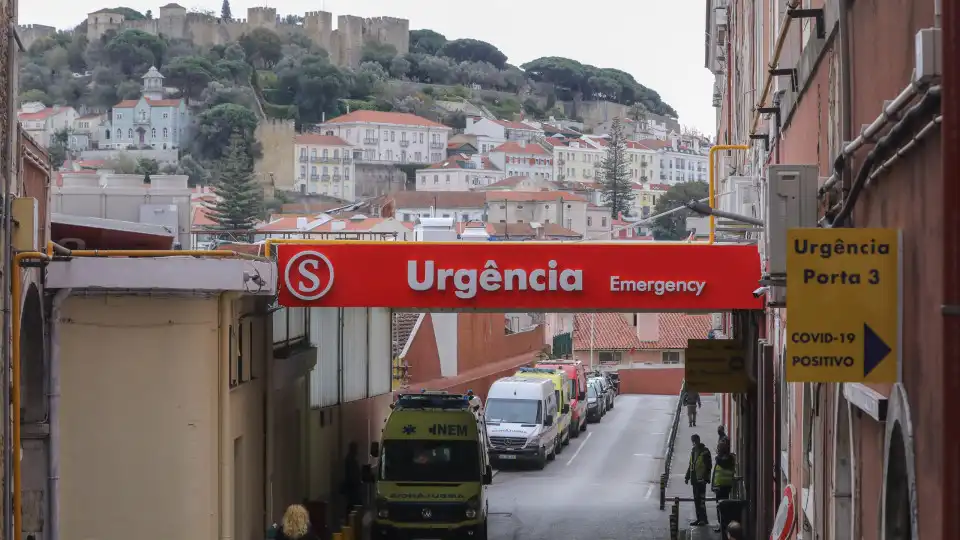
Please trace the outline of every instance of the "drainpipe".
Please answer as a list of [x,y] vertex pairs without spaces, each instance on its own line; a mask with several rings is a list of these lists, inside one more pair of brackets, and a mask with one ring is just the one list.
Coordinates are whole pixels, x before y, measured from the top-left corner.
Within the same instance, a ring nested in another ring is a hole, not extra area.
[[48,379],[49,397],[49,415],[48,419],[49,427],[48,472],[48,506],[50,514],[50,533],[49,540],[60,540],[59,492],[60,466],[60,356],[61,310],[63,302],[70,295],[71,289],[61,289],[53,296],[50,320],[50,349]]
[[[852,72],[851,68],[852,60],[850,52],[850,31],[848,19],[851,0],[840,0],[839,11],[839,32],[838,36],[841,56],[840,64],[841,74],[841,146],[846,146],[852,137]],[[843,179],[840,186],[848,187],[850,183],[849,167],[845,167],[842,173]]]
[[233,487],[233,447],[231,435],[230,394],[230,364],[231,338],[230,327],[233,321],[233,301],[237,294],[233,293],[221,293],[218,299],[219,326],[218,328],[219,344],[218,397],[219,404],[218,411],[219,489],[219,540],[231,540],[233,536],[233,507],[232,503]]

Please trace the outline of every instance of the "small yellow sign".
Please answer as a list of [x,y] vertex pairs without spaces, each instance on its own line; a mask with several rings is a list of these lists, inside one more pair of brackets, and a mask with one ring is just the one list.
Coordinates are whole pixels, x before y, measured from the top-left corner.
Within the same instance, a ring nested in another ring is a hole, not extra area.
[[690,339],[685,354],[685,383],[687,389],[705,393],[740,393],[749,391],[750,381],[746,366],[744,349],[738,341],[732,340]]
[[900,318],[901,264],[900,231],[893,229],[838,229],[803,228],[788,230],[787,261],[787,303],[786,380],[790,382],[852,382],[897,383],[900,351]]

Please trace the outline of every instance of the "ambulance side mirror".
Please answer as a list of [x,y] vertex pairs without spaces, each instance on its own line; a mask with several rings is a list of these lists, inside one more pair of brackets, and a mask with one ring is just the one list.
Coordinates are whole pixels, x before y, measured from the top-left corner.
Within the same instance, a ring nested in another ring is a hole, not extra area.
[[483,475],[483,485],[491,485],[493,476],[492,467],[488,464],[485,471]]
[[564,404],[562,408],[562,413],[565,414],[569,413],[570,409],[570,408],[569,404]]
[[375,458],[381,457],[380,456],[380,450],[379,443],[375,442],[372,442],[370,446],[370,455]]
[[362,482],[367,483],[374,483],[374,477],[371,465],[363,465],[361,469],[361,478]]

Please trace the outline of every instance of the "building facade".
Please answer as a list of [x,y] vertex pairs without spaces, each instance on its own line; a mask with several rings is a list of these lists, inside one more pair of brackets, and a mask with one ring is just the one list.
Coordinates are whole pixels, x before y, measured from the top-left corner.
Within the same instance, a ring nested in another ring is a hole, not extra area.
[[49,147],[54,141],[57,132],[70,132],[79,116],[76,110],[71,107],[54,106],[49,108],[38,102],[24,103],[18,113],[18,119],[29,136],[43,147]]
[[554,176],[554,159],[552,153],[538,143],[529,143],[523,139],[519,141],[509,141],[502,144],[489,151],[488,155],[493,163],[508,176],[526,176],[540,180],[552,180]]
[[[804,12],[788,12],[783,3],[711,0],[707,4],[705,62],[715,77],[713,101],[717,114],[717,144],[747,145],[750,150],[719,153],[719,177],[748,177],[762,195],[770,188],[769,165],[814,166],[819,178],[816,200],[807,200],[821,226],[900,229],[902,236],[902,294],[900,372],[895,384],[847,382],[802,383],[784,382],[790,332],[789,308],[770,307],[750,324],[727,325],[750,329],[740,336],[758,360],[758,386],[748,394],[725,397],[724,421],[733,427],[737,455],[752,457],[741,464],[747,497],[751,502],[748,537],[768,537],[786,485],[794,486],[798,527],[789,537],[834,540],[952,539],[960,537],[959,504],[960,452],[952,419],[960,383],[956,368],[960,347],[956,313],[958,301],[958,223],[953,206],[958,199],[956,155],[958,82],[954,55],[960,13],[953,2],[803,1]],[[759,244],[785,240],[764,237]]]
[[335,135],[354,147],[353,158],[358,161],[376,164],[409,164],[436,163],[442,161],[446,155],[447,142],[452,129],[436,122],[407,113],[386,112],[359,110],[334,118],[321,125],[321,132],[326,135]]
[[142,149],[165,150],[180,148],[190,121],[189,111],[183,98],[164,99],[163,77],[155,67],[151,67],[149,71],[143,75],[143,88],[141,97],[136,100],[126,100],[115,105],[111,111],[110,118],[102,133],[100,147],[104,149]]
[[352,202],[357,199],[355,186],[356,176],[355,165],[352,155],[352,146],[337,136],[308,133],[297,135],[294,140],[294,153],[296,172],[296,187],[302,193],[321,194]]
[[520,122],[504,120],[490,119],[472,116],[468,116],[466,120],[466,126],[464,134],[476,137],[477,147],[480,152],[485,154],[508,141],[518,141],[533,142],[538,138],[543,137],[544,133],[542,129]]
[[503,171],[499,169],[486,157],[474,154],[470,156],[457,155],[418,171],[416,177],[418,191],[469,191],[484,188],[501,180],[505,177]]
[[393,217],[404,222],[414,222],[422,218],[451,218],[456,222],[479,221],[486,222],[486,195],[482,192],[442,192],[402,191],[380,198],[375,204],[381,217]]
[[494,224],[502,223],[507,224],[534,223],[543,226],[550,224],[557,224],[580,235],[587,235],[587,200],[576,194],[560,191],[489,191],[483,194],[486,196],[487,222]]

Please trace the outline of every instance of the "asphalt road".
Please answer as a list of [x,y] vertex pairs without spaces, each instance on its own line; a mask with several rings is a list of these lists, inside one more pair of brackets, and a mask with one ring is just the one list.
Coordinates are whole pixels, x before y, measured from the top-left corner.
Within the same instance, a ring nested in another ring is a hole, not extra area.
[[649,396],[625,395],[617,398],[615,409],[608,412],[601,422],[592,424],[542,471],[505,469],[498,472],[490,489],[490,520],[489,539],[494,540],[631,540],[659,540],[668,538],[668,513],[658,510],[660,456],[676,402],[676,396]]

